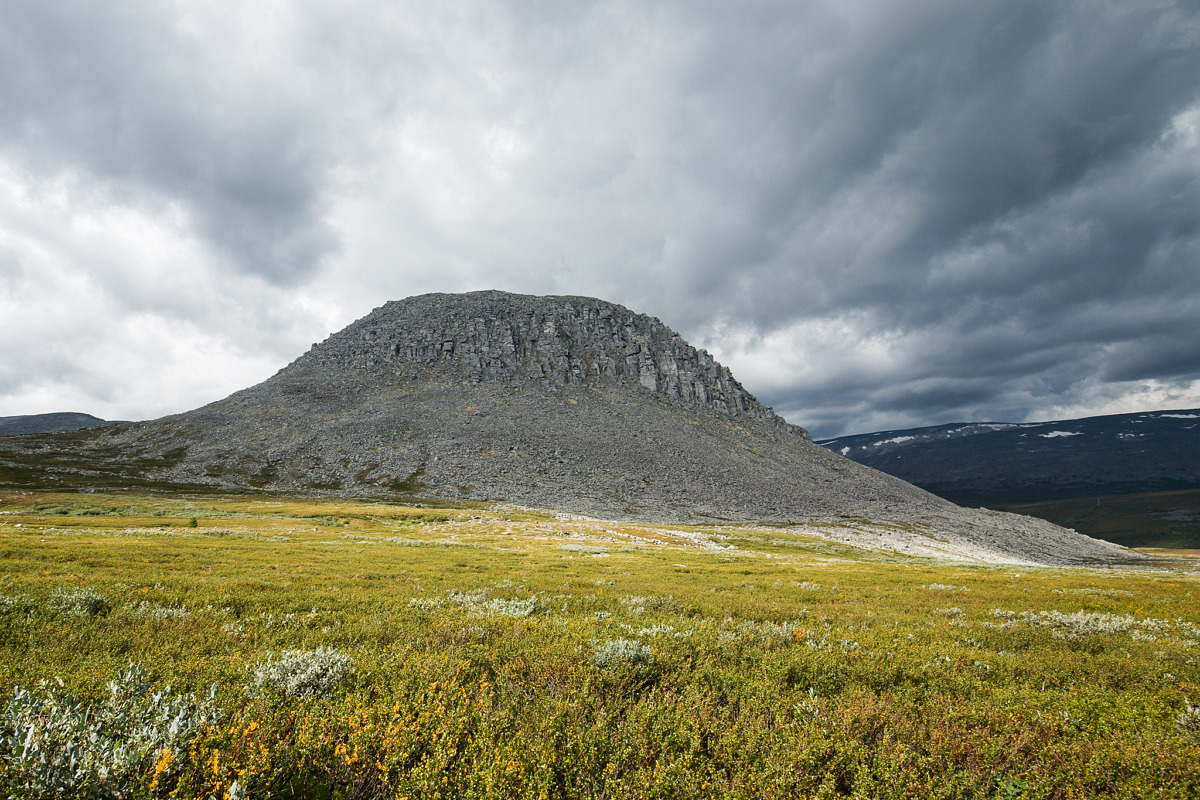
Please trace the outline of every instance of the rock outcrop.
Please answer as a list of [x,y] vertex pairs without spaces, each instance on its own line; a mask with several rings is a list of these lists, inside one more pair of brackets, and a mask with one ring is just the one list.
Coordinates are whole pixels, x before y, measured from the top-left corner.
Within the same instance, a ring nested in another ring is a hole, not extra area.
[[435,377],[461,379],[473,386],[493,382],[506,384],[531,383],[545,388],[623,385],[730,417],[786,424],[750,394],[705,351],[694,348],[658,320],[603,301],[580,297],[541,298],[494,292],[479,292],[461,296],[435,294],[387,304],[314,348],[306,359],[334,370],[387,368],[399,380],[420,381]]

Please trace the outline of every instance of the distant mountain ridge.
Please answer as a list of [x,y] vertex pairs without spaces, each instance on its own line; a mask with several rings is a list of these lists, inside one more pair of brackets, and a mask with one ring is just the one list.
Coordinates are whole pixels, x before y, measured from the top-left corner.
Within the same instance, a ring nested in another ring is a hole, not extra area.
[[0,436],[22,435],[69,431],[105,424],[106,421],[88,414],[75,412],[60,412],[29,415],[5,416],[0,417]]
[[1092,496],[1200,489],[1200,408],[1100,416],[1035,423],[963,423],[854,435],[818,441],[820,445],[855,461],[903,479],[957,503],[972,505],[1007,505]]

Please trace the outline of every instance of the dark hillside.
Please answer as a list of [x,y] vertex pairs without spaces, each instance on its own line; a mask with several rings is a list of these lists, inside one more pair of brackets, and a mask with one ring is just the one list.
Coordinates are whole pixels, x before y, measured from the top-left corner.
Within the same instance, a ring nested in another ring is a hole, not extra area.
[[1200,488],[1200,409],[1104,416],[1042,423],[967,423],[857,435],[822,441],[821,445],[848,458],[896,476],[960,504],[979,505],[1030,503],[1090,496],[1170,491]]
[[68,431],[106,424],[106,421],[88,414],[71,412],[62,412],[31,415],[8,416],[0,417],[0,436],[22,435]]
[[995,423],[968,423],[849,436],[820,442],[822,446],[863,464],[903,479],[959,504],[1021,511],[1126,545],[1200,547],[1200,520],[1190,493],[1200,489],[1200,410],[1188,409],[1105,416],[1031,424]]

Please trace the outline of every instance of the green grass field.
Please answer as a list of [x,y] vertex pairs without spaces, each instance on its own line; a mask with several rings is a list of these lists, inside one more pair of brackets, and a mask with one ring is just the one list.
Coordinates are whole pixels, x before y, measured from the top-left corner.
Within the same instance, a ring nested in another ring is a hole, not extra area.
[[0,689],[8,699],[0,740],[0,785],[12,797],[618,798],[668,797],[1051,798],[1194,798],[1200,795],[1200,713],[1187,710],[1200,700],[1200,564],[1142,571],[975,566],[864,552],[778,529],[659,526],[566,519],[539,512],[249,496],[0,493]]
[[1018,505],[995,506],[1000,509],[1039,517],[1095,537],[1118,543],[1128,547],[1145,548],[1150,552],[1167,551],[1180,554],[1190,551],[1191,555],[1200,556],[1200,490],[1179,491],[1096,496]]

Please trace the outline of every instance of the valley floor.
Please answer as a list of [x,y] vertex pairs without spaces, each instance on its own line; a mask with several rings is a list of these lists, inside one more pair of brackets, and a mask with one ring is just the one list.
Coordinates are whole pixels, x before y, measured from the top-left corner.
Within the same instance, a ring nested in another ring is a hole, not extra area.
[[617,797],[1128,798],[1200,796],[1200,680],[1200,562],[1181,560],[1151,568],[1077,569],[966,564],[849,547],[808,530],[614,523],[512,508],[384,504],[265,496],[3,492],[0,499],[0,690],[8,700],[0,724],[0,788],[13,797],[613,798]]
[[1165,551],[1183,555],[1200,555],[1200,489],[1165,492],[1116,494],[1047,501],[1029,504],[995,505],[998,509],[1034,516],[1076,530],[1089,536],[1156,553]]

